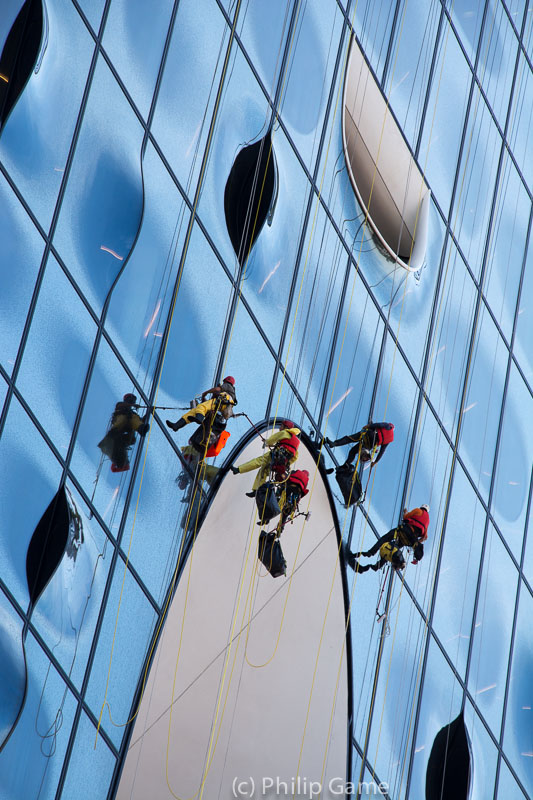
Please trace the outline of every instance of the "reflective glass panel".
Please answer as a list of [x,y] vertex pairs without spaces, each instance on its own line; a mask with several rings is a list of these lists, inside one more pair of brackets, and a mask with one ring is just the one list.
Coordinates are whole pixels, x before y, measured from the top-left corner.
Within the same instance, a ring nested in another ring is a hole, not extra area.
[[450,659],[460,674],[464,675],[470,643],[472,619],[486,515],[460,465],[456,463],[442,550],[442,556],[438,579],[438,589],[435,601],[434,614],[434,628]]
[[499,736],[506,681],[510,645],[515,607],[518,573],[494,528],[490,524],[483,552],[483,569],[476,618],[473,635],[473,644],[468,686],[481,712],[489,724],[495,736]]
[[529,800],[530,794],[522,791],[506,763],[502,758],[500,765],[500,771],[498,783],[498,792],[497,794],[498,800],[508,800],[508,798],[517,798],[517,800],[522,800],[522,798]]
[[489,110],[476,86],[474,91],[459,171],[459,179],[452,221],[452,230],[474,275],[478,278],[481,272],[490,216],[492,208],[495,183],[502,142]]
[[38,601],[32,615],[32,622],[69,678],[80,688],[85,673],[86,663],[93,637],[106,580],[112,548],[95,519],[90,519],[87,507],[68,482],[66,488],[68,502],[71,509],[71,523],[65,550],[57,569]]
[[479,61],[477,67],[477,73],[502,130],[505,124],[511,87],[516,60],[518,41],[502,2],[496,2],[488,2],[488,11],[482,36]]
[[[88,497],[93,499],[94,504],[108,527],[115,535],[118,527],[129,480],[130,471],[114,473],[110,471],[111,461],[98,447],[110,427],[111,417],[117,402],[122,400],[124,394],[132,391],[131,381],[103,337],[100,342],[95,364],[81,418],[71,461],[71,469]],[[142,447],[143,443],[141,437],[137,437],[129,453],[129,463],[135,458],[137,447]],[[143,415],[144,408],[139,413]]]
[[141,221],[143,194],[140,154],[142,128],[104,60],[101,56],[97,64],[72,167],[54,239],[54,244],[67,267],[97,313],[100,312],[108,292],[121,271],[133,245]]
[[290,47],[281,99],[281,115],[295,144],[308,167],[312,172],[320,138],[330,84],[339,46],[343,55],[345,43],[341,38],[343,23],[343,16],[336,0],[308,0],[300,9]]
[[[395,114],[412,149],[414,150],[418,134],[436,36],[437,27],[441,11],[441,4],[436,0],[432,0],[429,4],[423,0],[410,1],[401,5],[401,25],[396,27],[392,62],[388,76],[386,89],[391,108]],[[413,66],[413,54],[416,54],[416,64]]]
[[[533,183],[533,161],[531,157],[530,140],[533,109],[533,73],[524,56],[520,54],[516,81],[511,108],[508,138],[514,155],[527,183],[531,187]],[[529,19],[525,28],[531,30],[532,25],[531,21],[532,13],[531,8],[528,10]]]
[[0,236],[2,244],[0,251],[0,274],[2,278],[2,290],[0,294],[0,357],[3,367],[8,373],[12,372],[38,272],[44,247],[44,243],[2,174],[0,176],[0,196],[3,212],[0,216]]
[[460,452],[479,490],[486,495],[490,484],[501,406],[508,352],[486,309],[482,309],[478,321],[475,350],[469,372],[469,385],[462,413],[460,448]]
[[514,366],[512,366],[509,381],[504,412],[503,425],[494,480],[492,513],[517,561],[520,561],[530,484],[533,449],[527,430],[526,420],[530,420],[533,413],[533,399]]
[[429,648],[422,692],[422,699],[413,756],[409,798],[417,799],[425,797],[425,786],[428,761],[435,738],[441,729],[457,717],[461,710],[462,690],[436,643],[432,639]]
[[530,237],[520,301],[516,321],[516,331],[513,351],[530,386],[533,385],[533,353],[530,343],[533,339],[533,304],[530,300],[533,296],[533,237]]
[[[486,4],[486,0],[477,0],[473,3],[468,0],[451,0],[447,3],[449,12],[458,31],[461,41],[467,52],[469,58],[472,64],[474,63]],[[490,10],[488,15],[492,16]]]
[[516,632],[512,657],[507,710],[503,743],[504,751],[529,795],[533,794],[533,750],[531,740],[533,698],[530,678],[533,667],[533,643],[531,635],[531,620],[533,616],[533,598],[525,585],[521,584]]
[[[143,160],[144,192],[144,212],[139,235],[131,255],[113,290],[106,319],[106,328],[141,385],[146,389],[155,369],[159,357],[163,334],[171,302],[189,219],[189,212],[173,181],[150,142]],[[206,271],[208,275],[216,268],[214,259],[206,254],[203,262],[190,256],[181,280],[176,312],[172,325],[180,327],[182,336],[187,337],[187,330],[195,330],[194,320],[189,316],[186,324],[179,319],[185,316],[183,309],[184,298],[192,307],[191,286],[197,286],[197,291],[205,296]],[[197,233],[193,233],[191,246],[195,245]],[[197,270],[198,275],[195,283],[194,274]]]
[[453,243],[449,242],[442,269],[440,293],[437,306],[435,328],[429,356],[427,389],[432,403],[450,436],[454,435],[463,384],[476,299],[476,288],[469,275],[465,264]]
[[173,5],[173,0],[159,0],[156,13],[149,13],[146,4],[141,0],[113,0],[107,17],[103,40],[103,46],[125,84],[133,100],[146,119],[150,106],[162,55]]
[[72,752],[69,761],[63,792],[64,797],[75,797],[81,800],[91,800],[105,796],[108,791],[115,764],[115,758],[101,735],[96,740],[96,728],[90,720],[86,713],[82,711],[78,724]]
[[88,312],[54,257],[50,254],[32,321],[17,381],[17,386],[62,455],[66,456],[96,333],[96,328]]
[[[261,3],[249,3],[241,7],[237,25],[237,30],[244,47],[251,58],[262,82],[270,97],[274,99],[280,76],[280,71],[287,42],[287,37],[294,4],[293,0],[273,0],[267,4]],[[230,17],[235,12],[233,7],[230,12]],[[294,47],[294,36],[290,42]],[[225,0],[226,6],[231,4]],[[235,2],[230,5],[235,6]]]
[[23,626],[23,619],[17,613],[3,592],[0,592],[0,739],[0,746],[2,746],[13,729],[24,701],[24,694],[26,686],[27,675],[22,638]]
[[0,443],[0,506],[2,510],[0,517],[0,562],[2,566],[2,578],[22,607],[26,609],[29,598],[26,575],[26,557],[28,546],[36,526],[45,510],[56,493],[60,482],[61,468],[43,439],[17,400],[13,396]]
[[531,204],[524,187],[509,157],[505,157],[497,197],[497,202],[490,243],[484,289],[485,295],[492,310],[508,341],[510,341],[515,317],[517,293],[523,265]]
[[101,24],[103,11],[106,4],[106,0],[77,0],[77,1],[93,30],[97,35]]
[[[484,800],[492,795],[494,790],[498,755],[495,745],[483,723],[471,704],[466,700],[464,718],[471,744],[472,764],[472,770],[471,774],[472,784],[470,800]],[[513,797],[512,793],[507,797]]]
[[441,32],[442,39],[439,49],[439,54],[435,67],[435,79],[432,84],[425,120],[419,156],[419,162],[426,165],[425,174],[431,189],[441,208],[446,210],[449,206],[455,171],[454,166],[457,160],[471,79],[471,74],[454,34],[449,25],[445,23]]
[[348,9],[348,16],[353,23],[356,34],[379,81],[382,77],[382,72],[387,51],[387,46],[391,32],[394,15],[394,5],[386,0],[375,2],[371,0],[352,0],[351,5]]
[[[175,174],[192,198],[196,186],[192,184],[197,178],[205,146],[229,39],[230,31],[215,0],[208,0],[202,4],[202,14],[198,13],[198,0],[180,0],[152,126],[152,132]],[[194,64],[194,80],[191,80],[191,64]]]
[[0,140],[0,159],[44,228],[49,227],[62,180],[93,52],[94,44],[73,5],[55,0],[46,0],[45,31],[41,52],[34,70],[2,133]]
[[56,796],[56,790],[72,726],[76,703],[66,685],[31,634],[28,634],[25,644],[27,667],[27,692],[23,710],[15,728],[0,757],[0,782],[3,798],[38,797],[43,800],[53,800]]
[[[101,709],[105,697],[109,706],[102,715],[102,725],[115,745],[119,746],[125,731],[124,725],[129,718],[132,700],[147,653],[156,618],[154,610],[128,570],[124,577],[124,563],[119,559],[114,574],[86,694],[86,700],[96,717],[100,716]],[[109,672],[109,685],[105,690]]]

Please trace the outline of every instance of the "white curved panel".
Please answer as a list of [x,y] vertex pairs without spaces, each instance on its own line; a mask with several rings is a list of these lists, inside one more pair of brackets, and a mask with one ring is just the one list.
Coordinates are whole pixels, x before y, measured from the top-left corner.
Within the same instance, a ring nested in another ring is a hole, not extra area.
[[[287,578],[271,578],[257,560],[258,527],[254,501],[243,494],[251,488],[255,472],[226,476],[219,488],[182,576],[159,643],[134,728],[117,795],[118,800],[160,800],[173,797],[232,797],[234,778],[254,779],[259,797],[263,778],[322,780],[345,779],[348,741],[347,675],[345,645],[345,610],[336,534],[325,487],[318,472],[311,492],[300,506],[313,512],[307,523],[302,516],[285,528],[281,541],[288,567]],[[309,470],[312,482],[317,467],[303,444],[297,466]],[[255,439],[238,459],[239,464],[261,453],[261,440]]]

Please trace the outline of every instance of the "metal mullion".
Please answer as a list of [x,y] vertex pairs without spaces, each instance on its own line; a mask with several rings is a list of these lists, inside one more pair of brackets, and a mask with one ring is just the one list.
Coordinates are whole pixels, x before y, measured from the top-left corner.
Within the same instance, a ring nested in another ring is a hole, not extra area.
[[[374,781],[378,786],[382,783],[379,777],[375,772],[373,767],[366,757],[363,757],[363,751],[359,744],[352,734],[351,743],[351,747],[356,750],[357,754],[361,759],[364,766],[372,773]],[[390,798],[390,794],[381,794],[381,797],[386,798],[384,799]],[[359,794],[356,796],[361,797]]]

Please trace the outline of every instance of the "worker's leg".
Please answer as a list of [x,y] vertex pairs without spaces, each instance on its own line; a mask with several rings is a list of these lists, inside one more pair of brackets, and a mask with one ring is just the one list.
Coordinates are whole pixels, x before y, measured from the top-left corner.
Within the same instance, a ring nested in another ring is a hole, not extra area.
[[392,529],[383,536],[377,540],[373,546],[369,550],[365,551],[360,554],[369,557],[376,554],[380,549],[382,545],[395,539],[396,529]]

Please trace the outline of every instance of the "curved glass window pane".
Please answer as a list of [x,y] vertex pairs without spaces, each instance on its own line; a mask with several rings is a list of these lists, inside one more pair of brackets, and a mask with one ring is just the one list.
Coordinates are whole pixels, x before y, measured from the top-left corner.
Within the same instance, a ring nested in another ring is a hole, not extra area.
[[486,18],[481,40],[480,57],[477,67],[477,73],[481,80],[482,85],[502,129],[504,128],[515,65],[518,43],[516,35],[512,28],[503,2],[490,2],[488,5],[489,11]]
[[[471,744],[473,770],[471,774],[471,794],[468,800],[485,800],[492,795],[494,790],[498,753],[495,745],[480,718],[469,701],[465,703],[464,717]],[[512,793],[507,797],[513,797]]]
[[44,590],[32,614],[32,623],[47,644],[52,653],[75,684],[81,686],[105,585],[112,549],[95,519],[89,519],[87,508],[71,485],[67,484],[66,495],[70,507],[71,521],[66,548],[57,570]]
[[147,118],[158,72],[173,5],[172,0],[165,0],[157,3],[157,13],[151,13],[143,0],[113,0],[106,22],[103,40],[103,46],[121,77],[125,82],[133,100],[145,118]]
[[498,783],[498,800],[508,800],[508,798],[512,798],[529,800],[530,795],[522,791],[506,763],[502,758],[500,766],[500,771]]
[[76,703],[66,685],[33,637],[30,633],[25,643],[28,672],[27,692],[22,713],[14,730],[2,753],[0,760],[0,782],[4,798],[39,797],[43,800],[54,800],[76,708]]
[[510,341],[515,317],[517,295],[524,258],[531,204],[524,187],[508,155],[504,160],[498,191],[493,233],[490,241],[484,290],[487,300],[508,341]]
[[[132,700],[148,650],[156,621],[155,611],[128,570],[126,574],[119,609],[119,602],[124,574],[124,563],[119,559],[113,578],[86,694],[86,701],[98,719],[105,697],[109,705],[110,713],[105,709],[102,718],[102,726],[116,746],[120,746],[125,730],[124,725],[129,718]],[[106,693],[106,684],[112,656],[109,685]],[[114,723],[110,721],[110,714]]]
[[2,747],[6,739],[12,732],[23,704],[27,677],[22,638],[23,620],[16,612],[4,594],[0,591],[0,747]]
[[533,445],[528,434],[528,421],[533,413],[533,399],[515,367],[511,366],[497,463],[495,471],[492,510],[496,522],[518,562],[520,559],[531,477],[531,466],[533,462]]
[[106,4],[106,0],[77,0],[80,7],[87,18],[89,23],[96,34],[98,34],[101,24],[103,11]]
[[494,734],[498,739],[505,692],[509,652],[515,607],[518,573],[494,528],[490,524],[484,549],[483,571],[473,636],[473,644],[468,686],[481,712],[489,724]]
[[[442,551],[442,556],[438,580],[438,589],[435,601],[434,616],[434,628],[451,660],[460,674],[464,675],[471,637],[472,618],[486,515],[460,465],[456,464]],[[420,566],[425,567],[425,561]]]
[[86,787],[88,791],[87,799],[104,797],[108,792],[115,764],[115,758],[101,735],[96,740],[96,728],[88,717],[86,713],[82,711],[78,724],[73,748],[68,765],[68,769],[62,793],[64,797],[82,797],[80,793],[81,787]]
[[[16,399],[12,398],[6,423],[0,442],[0,504],[2,511],[0,518],[0,562],[2,566],[2,578],[22,607],[26,609],[29,599],[26,575],[26,557],[28,546],[36,526],[58,488],[61,476],[61,467],[35,427]],[[21,487],[31,487],[31,491],[21,492]]]
[[[488,108],[476,86],[473,93],[471,107],[459,171],[459,180],[452,219],[453,231],[474,274],[478,279],[481,270],[493,200],[496,176],[500,155],[502,140]],[[491,229],[492,242],[495,236]],[[489,258],[489,271],[491,263]]]
[[[413,757],[409,797],[416,798],[425,798],[425,787],[427,766],[432,746],[436,736],[443,727],[457,717],[461,710],[461,704],[463,693],[460,687],[436,643],[431,639],[428,653],[416,739]],[[474,774],[477,767],[474,763]]]
[[[192,197],[206,143],[210,120],[212,115],[230,32],[215,0],[208,0],[202,4],[202,14],[198,13],[198,0],[180,0],[152,126],[152,132],[179,181]],[[194,80],[190,79],[190,64],[194,64]],[[199,51],[203,57],[198,58]]]
[[533,339],[533,304],[530,300],[533,296],[533,237],[530,236],[528,251],[525,267],[519,307],[517,314],[515,339],[513,352],[521,367],[530,386],[533,385],[533,354],[530,343]]
[[[514,155],[527,183],[531,187],[533,183],[533,166],[531,157],[530,141],[533,101],[533,74],[523,55],[520,54],[518,70],[511,109],[508,137]],[[531,18],[532,11],[529,7],[529,18],[526,24],[526,31],[532,29]]]
[[[130,474],[127,470],[114,474],[110,469],[111,465],[110,459],[104,456],[98,446],[109,428],[111,417],[117,402],[121,400],[124,394],[132,391],[131,381],[116,358],[106,341],[102,337],[99,347],[80,423],[71,461],[71,470],[89,498],[94,494],[93,503],[112,532],[115,536],[119,525]],[[143,446],[143,439],[137,436],[129,456],[130,464],[135,455],[137,448]],[[99,475],[95,486],[97,471]]]
[[449,206],[455,171],[452,167],[456,163],[461,139],[468,96],[472,75],[453,32],[445,21],[442,30],[438,56],[435,66],[435,75],[439,78],[433,81],[430,92],[419,156],[419,162],[426,166],[426,178],[435,197],[441,208],[446,210]]
[[293,0],[273,0],[267,5],[260,3],[251,3],[245,9],[241,8],[241,12],[238,19],[237,28],[239,35],[244,47],[251,58],[262,82],[270,97],[274,99],[280,76],[280,70],[286,45],[289,25],[294,6]]
[[97,328],[54,257],[50,253],[33,317],[17,381],[17,386],[62,455],[66,456]]
[[54,239],[54,243],[67,267],[97,313],[100,312],[108,292],[121,271],[133,245],[140,225],[143,203],[143,194],[140,152],[143,131],[140,124],[102,57],[97,64],[72,167]]
[[520,587],[519,605],[511,667],[503,746],[506,754],[529,795],[533,794],[533,752],[531,744],[532,715],[533,715],[530,677],[533,666],[533,644],[531,636],[531,620],[533,616],[533,598],[523,582]]
[[469,386],[462,413],[462,426],[460,442],[460,453],[478,488],[484,495],[488,494],[493,466],[494,454],[501,408],[508,352],[491,319],[487,310],[483,308],[480,312],[477,329],[475,350],[469,373]]
[[476,298],[476,288],[469,275],[465,264],[454,245],[450,242],[445,257],[438,304],[437,320],[432,342],[428,370],[428,391],[432,404],[447,430],[450,437],[454,436],[457,423],[457,416],[463,385]]
[[[430,0],[429,4],[424,0],[409,0],[401,9],[401,24],[396,27],[393,49],[393,57],[387,77],[387,93],[390,100],[390,105],[398,120],[407,139],[414,151],[420,125],[422,108],[426,92],[432,56],[435,44],[437,28],[442,5],[436,0]],[[417,54],[416,68],[413,69],[413,53]]]
[[38,70],[33,72],[7,122],[0,138],[0,158],[44,228],[49,227],[61,183],[93,52],[94,44],[73,5],[51,0],[46,0],[47,39]]
[[355,32],[379,81],[381,78],[394,16],[394,6],[386,0],[379,0],[379,2],[372,2],[372,0],[353,0],[352,7],[347,9],[351,21],[355,15],[354,26]]
[[[293,37],[285,74],[281,100],[281,115],[298,150],[312,173],[322,128],[331,79],[337,56],[338,46],[344,54],[344,42],[341,37],[343,17],[336,0],[311,0],[301,7]],[[258,38],[264,39],[261,32]]]
[[[467,52],[469,58],[472,64],[474,63],[486,3],[485,0],[476,0],[473,4],[467,0],[454,0],[456,1],[448,4],[448,8],[455,26],[457,27],[461,40]],[[489,6],[488,18],[492,18],[491,8],[492,2]],[[491,24],[486,21],[485,24]]]
[[32,295],[44,248],[44,243],[2,174],[0,176],[0,196],[3,212],[0,216],[0,237],[2,244],[0,251],[0,273],[2,277],[2,290],[0,294],[0,340],[2,344],[0,355],[2,365],[8,373],[12,372]]
[[[158,360],[165,323],[169,310],[189,219],[189,212],[171,177],[149,142],[143,161],[145,203],[142,223],[137,241],[127,264],[112,292],[105,324],[110,335],[142,386],[147,387]],[[185,316],[182,294],[188,295],[188,301],[193,305],[189,295],[192,286],[196,286],[205,304],[207,275],[217,270],[213,256],[205,246],[205,257],[192,263],[189,255],[181,281],[173,325],[180,326],[180,319]],[[189,317],[183,336],[196,327]],[[190,248],[196,243],[196,228],[192,235]],[[197,270],[197,280],[194,284],[194,274]],[[192,340],[188,346],[195,349]],[[195,362],[189,368],[194,370]]]

